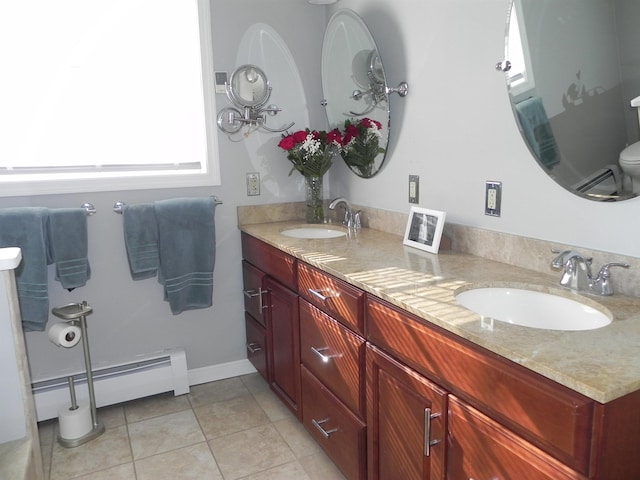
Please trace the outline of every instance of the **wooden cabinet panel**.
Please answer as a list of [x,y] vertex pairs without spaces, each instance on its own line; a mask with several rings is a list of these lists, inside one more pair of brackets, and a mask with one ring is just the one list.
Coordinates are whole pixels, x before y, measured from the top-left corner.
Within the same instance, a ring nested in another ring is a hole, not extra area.
[[243,290],[245,311],[251,314],[253,318],[264,326],[266,326],[263,313],[266,306],[265,297],[263,287],[263,281],[266,274],[246,261],[242,261],[243,279]]
[[263,285],[267,293],[269,307],[267,311],[267,323],[269,370],[269,376],[273,390],[298,418],[301,418],[300,405],[300,364],[299,311],[297,294],[286,288],[272,278],[267,275]]
[[300,298],[300,316],[301,356],[303,364],[319,379],[330,388],[332,392],[354,412],[364,418],[364,375],[365,343],[363,338],[353,333],[341,324],[306,301]]
[[297,291],[297,276],[296,259],[284,252],[242,232],[241,236],[242,240],[242,254],[244,259],[292,290]]
[[303,365],[302,374],[303,422],[306,428],[332,459],[348,480],[366,480],[366,462],[365,458],[366,446],[366,429],[364,424],[345,406],[318,380]]
[[571,470],[532,445],[507,430],[499,424],[455,397],[451,395],[449,399],[448,438],[448,452],[447,473],[449,479],[476,479],[513,480],[517,479],[538,480],[581,480],[586,478],[577,472]]
[[[399,363],[376,348],[369,345],[366,350],[367,368],[367,387],[368,475],[370,480],[441,480],[445,478],[446,421],[447,413],[446,408],[447,392],[414,371]],[[450,477],[457,479],[462,477]]]
[[247,357],[263,378],[269,382],[267,366],[267,336],[265,327],[255,320],[252,316],[245,312],[246,343],[247,353]]
[[364,292],[339,279],[326,274],[304,263],[300,263],[298,271],[299,294],[311,303],[357,332],[363,334],[364,330],[363,310],[364,300]]
[[576,470],[586,474],[589,470],[594,404],[590,399],[470,343],[377,299],[368,298],[366,308],[368,340],[390,352],[416,370],[459,396]]

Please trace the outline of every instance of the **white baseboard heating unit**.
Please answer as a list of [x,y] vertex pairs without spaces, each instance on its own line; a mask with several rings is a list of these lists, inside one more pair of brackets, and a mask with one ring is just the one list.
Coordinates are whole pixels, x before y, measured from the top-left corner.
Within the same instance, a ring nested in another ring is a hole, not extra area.
[[[133,362],[104,368],[92,369],[97,408],[174,390],[176,396],[190,392],[185,351],[180,348],[163,352],[155,356],[150,356],[138,359]],[[71,403],[67,376],[35,382],[32,385],[36,408],[37,422],[57,417],[60,408]],[[87,403],[89,398],[85,371],[81,373],[73,374],[78,403]]]

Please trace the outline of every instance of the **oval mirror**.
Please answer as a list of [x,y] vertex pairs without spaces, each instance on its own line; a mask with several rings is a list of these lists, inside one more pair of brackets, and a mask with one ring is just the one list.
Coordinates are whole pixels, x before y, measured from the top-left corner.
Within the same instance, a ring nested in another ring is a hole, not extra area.
[[598,201],[615,201],[631,198],[640,192],[640,175],[633,181],[636,158],[640,169],[640,143],[635,149],[627,147],[638,141],[640,133],[636,108],[631,107],[632,100],[640,95],[640,64],[636,46],[640,38],[637,26],[631,19],[640,18],[640,2],[620,0],[590,1],[564,0],[513,0],[507,20],[506,61],[496,66],[506,72],[509,93],[515,116],[523,137],[540,166],[560,185],[578,195]]
[[254,107],[263,105],[269,98],[269,83],[265,74],[262,70],[254,65],[243,65],[235,70],[232,74],[229,83],[228,92],[234,102],[245,107]]
[[367,155],[355,155],[343,154],[344,161],[354,173],[364,178],[369,178],[378,173],[384,161],[388,144],[390,115],[387,85],[381,58],[373,38],[364,22],[356,13],[349,9],[340,9],[332,16],[328,23],[323,40],[321,65],[324,102],[330,129],[338,128],[344,131],[347,120],[351,126],[374,125],[380,128],[376,133],[377,145],[366,147]]

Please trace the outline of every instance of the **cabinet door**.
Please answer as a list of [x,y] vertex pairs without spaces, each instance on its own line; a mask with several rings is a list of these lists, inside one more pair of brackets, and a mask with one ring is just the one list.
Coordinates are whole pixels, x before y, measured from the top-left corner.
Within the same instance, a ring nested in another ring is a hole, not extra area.
[[263,286],[268,295],[267,324],[269,368],[269,374],[272,389],[300,420],[301,417],[300,406],[300,351],[298,295],[288,289],[272,278],[267,276],[264,281]]
[[488,417],[452,395],[449,399],[448,438],[448,452],[447,471],[449,479],[502,480],[524,479],[531,480],[554,480],[585,479],[582,475],[570,469]]
[[442,480],[445,475],[445,452],[446,414],[447,392],[412,370],[398,362],[371,345],[367,345],[367,417],[368,439],[368,471],[370,480]]
[[247,355],[248,359],[258,371],[264,379],[269,382],[267,366],[267,340],[266,329],[249,314],[245,312],[246,341]]

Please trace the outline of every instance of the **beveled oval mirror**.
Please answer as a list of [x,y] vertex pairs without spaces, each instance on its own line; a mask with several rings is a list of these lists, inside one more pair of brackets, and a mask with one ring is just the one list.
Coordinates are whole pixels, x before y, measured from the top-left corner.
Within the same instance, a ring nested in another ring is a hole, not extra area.
[[619,159],[626,147],[638,141],[640,130],[636,109],[630,107],[631,100],[640,95],[640,63],[636,48],[640,41],[640,30],[632,19],[640,19],[640,2],[623,0],[513,0],[507,18],[506,57],[511,67],[506,76],[515,118],[525,140],[538,163],[557,183],[579,196],[600,201],[616,201],[635,197],[640,180],[636,184],[636,193],[631,178],[621,169]]
[[385,159],[389,135],[390,112],[387,84],[381,59],[374,40],[366,25],[356,13],[349,9],[340,9],[332,16],[326,28],[322,49],[322,83],[326,112],[330,129],[337,128],[344,130],[346,120],[357,124],[367,118],[373,120],[380,128],[378,132],[378,145],[374,153],[365,158],[353,158],[343,155],[345,162],[354,173],[364,178],[370,178],[380,171]]

